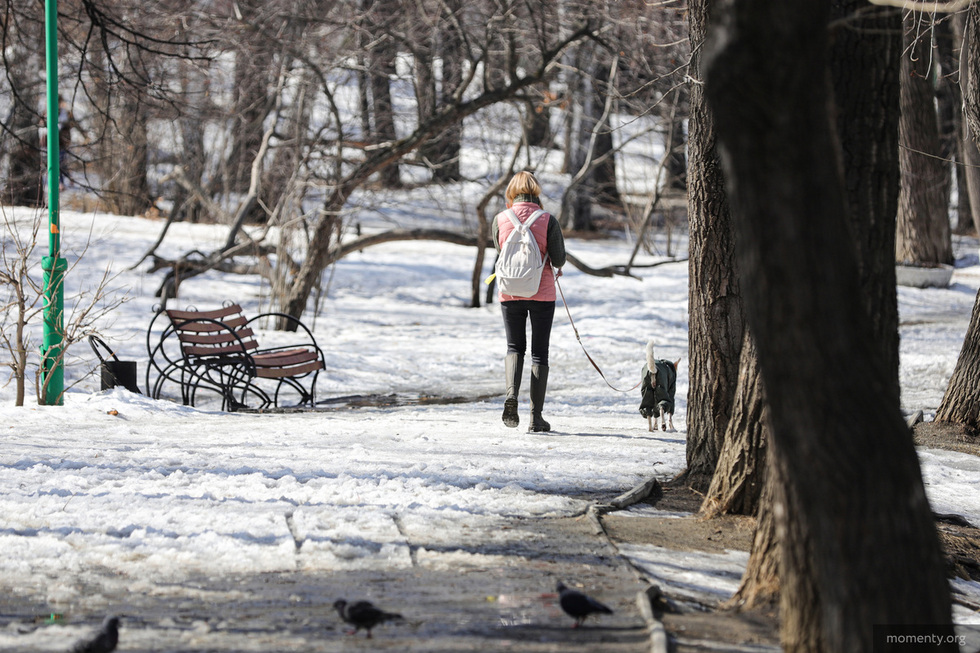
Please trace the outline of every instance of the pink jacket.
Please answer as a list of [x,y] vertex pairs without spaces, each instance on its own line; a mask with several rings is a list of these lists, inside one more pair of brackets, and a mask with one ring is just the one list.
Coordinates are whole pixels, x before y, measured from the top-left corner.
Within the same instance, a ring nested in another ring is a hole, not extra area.
[[[531,297],[515,297],[498,291],[499,301],[525,300],[542,301],[556,301],[555,279],[553,270],[550,261],[543,271],[539,288],[537,293]],[[536,219],[531,228],[542,254],[547,255],[547,235],[549,221],[551,217],[549,213],[545,213]],[[499,231],[498,236],[498,242],[501,247],[515,227],[504,211],[495,217]],[[540,208],[537,204],[530,202],[517,202],[511,208],[523,224],[532,214]]]

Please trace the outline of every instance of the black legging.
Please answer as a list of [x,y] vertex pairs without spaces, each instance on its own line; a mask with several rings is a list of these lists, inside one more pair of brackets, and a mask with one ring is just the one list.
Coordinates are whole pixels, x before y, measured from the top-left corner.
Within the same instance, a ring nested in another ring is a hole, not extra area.
[[513,300],[500,303],[504,321],[508,353],[525,354],[527,345],[526,330],[527,317],[530,317],[531,329],[531,354],[532,364],[548,366],[550,338],[556,303],[552,301]]

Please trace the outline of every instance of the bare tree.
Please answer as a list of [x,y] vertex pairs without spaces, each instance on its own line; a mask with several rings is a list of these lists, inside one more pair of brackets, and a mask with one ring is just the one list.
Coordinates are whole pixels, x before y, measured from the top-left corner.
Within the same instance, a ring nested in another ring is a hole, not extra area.
[[702,492],[707,490],[715,470],[734,402],[744,330],[731,214],[724,185],[724,175],[716,150],[715,119],[704,97],[703,76],[703,45],[715,0],[701,0],[690,3],[690,31],[692,44],[690,104],[688,193],[689,237],[689,320],[690,382],[688,401],[687,467],[685,478],[692,488]]
[[[395,66],[398,50],[396,41],[392,35],[393,25],[400,17],[396,0],[367,0],[368,5],[365,9],[366,26],[374,40],[368,56],[369,66],[373,128],[372,134],[374,143],[383,147],[397,139],[394,110],[392,102],[391,81],[396,72]],[[378,170],[383,186],[390,188],[399,188],[402,184],[397,160],[392,160]]]
[[871,7],[863,0],[833,0],[832,7],[831,79],[833,85],[836,127],[839,136],[849,231],[845,237],[856,243],[861,291],[867,315],[871,321],[875,342],[880,346],[892,391],[897,397],[899,392],[899,343],[894,251],[899,194],[900,65],[902,42],[899,36],[901,15],[896,9]]
[[908,12],[904,22],[905,41],[908,52],[902,59],[901,90],[900,156],[902,179],[899,201],[896,259],[899,263],[918,264],[950,264],[953,260],[948,208],[950,169],[941,152],[934,80],[937,55],[932,52],[932,39],[928,37],[932,28],[932,15],[914,10]]
[[[971,315],[971,320],[951,378],[936,414],[935,421],[964,425],[969,432],[975,434],[980,427],[980,401],[975,390],[980,380],[980,293],[978,293]],[[978,68],[980,52],[980,7],[975,3],[969,7],[966,23],[961,64],[966,64],[965,68],[961,67],[961,84],[963,91],[965,120],[976,144],[980,128],[980,72]]]
[[9,293],[3,304],[3,314],[0,318],[0,342],[10,357],[6,365],[10,367],[16,386],[15,406],[24,406],[28,353],[32,343],[27,324],[41,312],[42,288],[31,272],[36,272],[37,259],[34,255],[42,222],[39,217],[32,222],[27,234],[22,233],[24,226],[20,224],[7,212],[3,210],[4,230],[3,246],[0,252],[0,286],[5,286]]
[[[408,39],[415,61],[418,120],[423,123],[439,107],[450,101],[463,80],[464,42],[466,35],[461,32],[464,19],[462,3],[458,0],[451,1],[435,3],[425,23],[426,29],[421,39]],[[462,121],[455,121],[421,147],[419,153],[424,163],[432,169],[432,180],[438,183],[456,182],[461,180],[460,159],[463,128]]]
[[[836,138],[829,115],[828,50],[829,4],[810,0],[773,3],[762,0],[741,0],[725,3],[705,84],[715,114],[736,221],[747,320],[756,338],[760,365],[770,401],[771,445],[782,485],[776,517],[780,531],[782,640],[787,651],[872,650],[872,633],[867,624],[927,623],[951,626],[950,601],[941,552],[909,431],[905,425],[859,296],[857,254],[846,238],[846,202],[838,168]],[[844,398],[865,410],[845,417],[837,408]],[[848,375],[835,374],[841,359],[854,363]]]
[[43,90],[43,80],[39,74],[43,69],[43,24],[40,18],[41,7],[35,3],[23,2],[7,2],[5,16],[0,22],[4,68],[4,83],[8,88],[11,107],[9,117],[1,124],[0,151],[6,154],[6,170],[3,197],[5,201],[18,205],[37,207],[44,205],[43,174],[44,164],[39,136],[39,127],[43,117],[38,112]]
[[[965,182],[958,186],[961,195],[966,195],[969,199],[969,216],[974,231],[980,235],[980,148],[977,141],[977,122],[975,117],[971,123],[969,107],[976,103],[976,89],[971,86],[971,75],[975,74],[976,63],[970,59],[971,49],[971,39],[979,38],[975,6],[970,8],[965,14],[955,14],[954,19],[954,39],[959,48],[959,65],[957,70],[961,104],[959,141],[960,160],[963,165],[959,166],[962,174],[956,178]],[[961,210],[960,223],[964,223],[964,217]]]
[[[6,295],[0,301],[4,313],[0,317],[0,346],[9,357],[4,363],[12,372],[11,376],[16,385],[15,406],[24,406],[31,351],[34,344],[31,337],[32,325],[44,310],[44,287],[37,274],[42,262],[37,252],[38,238],[47,217],[41,213],[35,213],[27,220],[2,210],[3,224],[3,246],[0,252],[0,288],[6,289]],[[57,364],[65,365],[69,348],[85,337],[99,320],[112,313],[126,298],[111,288],[112,276],[107,269],[98,280],[85,279],[79,289],[67,294],[62,319],[61,343],[55,355]],[[35,388],[38,401],[46,394],[39,377],[41,365],[37,364],[35,379]],[[81,260],[88,248],[87,242],[79,254],[73,267]]]
[[731,418],[725,433],[718,463],[701,508],[701,514],[708,518],[723,514],[754,515],[759,512],[761,495],[766,481],[766,459],[768,448],[768,411],[765,391],[757,356],[750,333],[747,329],[741,352],[740,371]]
[[[832,4],[832,40],[830,59],[837,133],[839,138],[851,238],[855,239],[860,272],[861,295],[886,367],[886,378],[894,401],[898,401],[897,300],[892,256],[898,189],[898,150],[899,82],[897,74],[901,49],[899,12],[893,9],[868,8],[862,0],[835,0]],[[764,393],[755,350],[748,338],[742,350],[738,394],[719,463],[702,510],[709,515],[728,511],[759,516],[749,564],[740,588],[733,599],[734,604],[749,605],[772,598],[778,586],[779,558],[774,518],[775,494],[783,488],[772,479],[778,471],[763,465],[769,440]]]
[[[476,64],[483,56],[482,51],[475,49],[468,52],[468,75],[452,99],[427,120],[418,125],[412,132],[396,140],[378,145],[365,154],[364,158],[347,169],[338,172],[331,189],[322,205],[318,222],[313,226],[306,255],[298,271],[293,275],[288,293],[280,299],[282,312],[296,316],[301,315],[306,307],[307,301],[320,274],[338,253],[340,247],[332,245],[333,236],[337,231],[341,212],[350,195],[373,175],[408,153],[416,150],[428,139],[442,131],[446,125],[463,119],[486,107],[505,101],[547,77],[567,47],[592,34],[592,28],[588,24],[578,26],[543,49],[529,51],[528,56],[534,63],[523,76],[510,77],[503,87],[482,91],[472,97],[463,97],[471,84],[478,69]],[[471,47],[476,48],[476,43],[470,42]]]

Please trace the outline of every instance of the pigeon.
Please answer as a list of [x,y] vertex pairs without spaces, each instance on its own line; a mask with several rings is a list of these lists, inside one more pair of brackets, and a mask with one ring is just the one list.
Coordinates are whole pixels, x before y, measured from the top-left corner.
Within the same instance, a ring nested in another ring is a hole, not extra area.
[[362,628],[366,630],[368,639],[372,637],[371,629],[386,621],[403,619],[401,614],[386,612],[378,608],[368,601],[362,600],[350,604],[345,600],[336,600],[333,605],[344,622],[354,626],[354,630],[347,632],[352,635]]
[[71,653],[110,653],[116,649],[119,638],[118,628],[119,628],[120,619],[115,616],[110,616],[105,618],[101,627],[94,637],[88,640],[82,640],[76,643],[71,650]]
[[583,593],[567,587],[559,581],[556,586],[560,599],[560,605],[564,612],[575,619],[574,628],[579,627],[590,614],[596,613],[613,614],[612,609]]

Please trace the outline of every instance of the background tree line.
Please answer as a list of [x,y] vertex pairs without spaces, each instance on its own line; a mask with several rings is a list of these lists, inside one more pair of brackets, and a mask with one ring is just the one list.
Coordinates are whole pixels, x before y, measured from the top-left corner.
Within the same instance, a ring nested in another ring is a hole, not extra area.
[[[210,267],[241,265],[266,276],[281,310],[299,316],[319,287],[324,269],[344,252],[340,238],[355,231],[349,203],[358,189],[391,190],[478,182],[488,187],[517,168],[534,168],[544,149],[561,152],[569,179],[554,210],[568,230],[594,230],[606,216],[630,215],[637,228],[654,212],[649,192],[622,194],[624,170],[617,170],[617,150],[630,143],[671,141],[667,186],[683,188],[685,173],[683,126],[687,94],[682,80],[687,59],[683,3],[496,0],[476,3],[447,0],[228,0],[135,3],[130,0],[69,0],[59,3],[62,96],[76,124],[64,160],[69,182],[99,197],[105,210],[128,215],[161,214],[168,219],[228,223],[229,235],[223,248],[155,263],[169,272],[160,294],[175,295],[181,281]],[[6,0],[2,26],[6,64],[0,99],[6,108],[0,141],[0,162],[6,175],[4,202],[33,205],[43,204],[43,4],[32,0]],[[461,142],[466,131],[493,135],[486,145],[488,160],[512,149],[516,156],[492,170],[463,166]],[[486,245],[485,206],[459,208],[466,229],[452,233]],[[244,225],[270,227],[263,237],[245,236]]]

